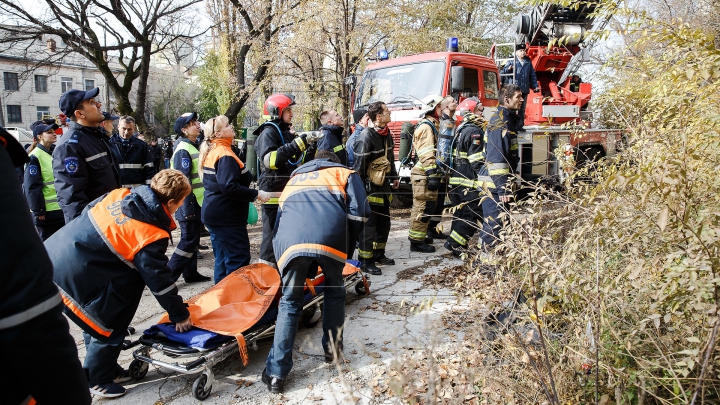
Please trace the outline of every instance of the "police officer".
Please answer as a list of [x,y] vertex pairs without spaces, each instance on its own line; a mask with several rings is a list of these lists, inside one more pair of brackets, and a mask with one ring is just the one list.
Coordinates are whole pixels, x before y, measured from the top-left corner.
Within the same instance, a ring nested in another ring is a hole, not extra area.
[[3,238],[3,253],[0,257],[0,298],[0,357],[12,367],[5,372],[0,382],[3,403],[12,404],[45,403],[90,404],[91,400],[85,375],[79,361],[75,342],[70,334],[67,320],[62,314],[62,299],[53,281],[53,267],[33,225],[28,206],[25,202],[13,167],[20,167],[28,161],[28,156],[17,140],[0,126],[0,213],[0,234],[13,236]]
[[55,130],[58,128],[57,124],[48,125],[42,121],[38,121],[30,125],[33,132],[33,143],[29,150],[30,160],[24,174],[24,190],[26,198],[34,217],[35,225],[42,240],[45,240],[62,227],[65,223],[63,214],[57,202],[52,164],[52,154],[57,137]]
[[[331,362],[340,357],[342,348],[342,328],[344,323],[345,289],[342,274],[346,259],[370,211],[362,181],[356,173],[339,163],[337,156],[328,150],[319,150],[314,161],[304,164],[292,173],[292,177],[280,197],[276,235],[273,242],[278,261],[278,268],[282,275],[282,290],[274,340],[261,378],[271,392],[280,394],[284,389],[284,381],[291,370],[293,362],[292,351],[303,306],[305,279],[314,277],[319,265],[325,277],[322,345],[325,353],[325,362]],[[308,221],[307,218],[322,218],[322,221]]]
[[511,175],[514,173],[519,162],[519,155],[517,134],[522,128],[517,112],[521,106],[523,98],[523,94],[519,86],[511,84],[503,86],[499,93],[499,106],[491,118],[487,126],[484,147],[485,164],[481,168],[478,176],[479,190],[487,190],[491,193],[482,201],[482,207],[484,218],[483,228],[480,236],[479,247],[488,256],[496,243],[501,225],[498,221],[500,210],[503,205],[512,201],[513,196]]
[[137,137],[133,136],[136,132],[136,127],[134,118],[127,116],[121,116],[118,125],[118,133],[109,138],[111,143],[119,153],[119,171],[121,187],[130,188],[149,183],[155,173],[152,154],[150,152],[146,143]]
[[175,217],[179,224],[181,231],[180,240],[168,264],[173,273],[173,279],[177,280],[181,274],[187,283],[209,281],[210,277],[201,275],[197,269],[198,254],[197,250],[200,242],[201,216],[201,209],[203,202],[204,189],[199,174],[199,150],[196,142],[200,131],[200,125],[197,119],[199,114],[193,112],[188,112],[177,118],[174,124],[174,128],[179,140],[171,161],[171,168],[179,170],[188,178],[192,187],[192,192],[185,200],[183,205],[175,212]]
[[[358,257],[363,271],[373,275],[379,275],[383,272],[377,265],[395,265],[394,259],[387,257],[385,253],[391,225],[389,205],[392,199],[392,190],[400,187],[395,166],[393,138],[388,126],[391,116],[386,104],[382,102],[376,102],[368,105],[368,126],[358,136],[354,146],[355,157],[354,164],[354,169],[360,176],[365,186],[371,211],[362,231],[359,243]],[[374,161],[381,160],[384,156],[389,164],[389,171],[381,184],[372,183],[368,170]]]
[[191,191],[190,183],[179,171],[165,170],[155,176],[149,186],[140,186],[131,190],[119,188],[90,203],[82,215],[64,227],[44,243],[54,267],[54,281],[59,288],[65,305],[65,314],[83,330],[86,352],[84,365],[88,378],[90,392],[101,397],[116,397],[125,394],[126,389],[116,383],[130,380],[129,373],[117,364],[124,337],[137,309],[146,285],[169,316],[177,331],[183,332],[191,329],[190,315],[171,277],[166,254],[171,232],[175,227],[171,216]]
[[119,116],[115,116],[111,114],[108,112],[103,112],[104,119],[101,123],[101,127],[105,130],[107,136],[109,137],[113,136],[114,132],[114,121],[118,120],[120,118]]
[[120,186],[119,175],[108,138],[99,125],[105,118],[100,108],[101,103],[95,99],[99,93],[99,88],[86,91],[73,89],[64,93],[59,100],[59,106],[62,112],[73,121],[70,131],[61,137],[53,153],[53,169],[55,176],[55,186],[58,197],[58,202],[67,223],[81,214],[83,209],[92,201],[106,193]]
[[276,260],[273,250],[272,241],[274,234],[273,230],[278,210],[278,199],[295,168],[314,157],[314,148],[311,148],[305,135],[297,136],[291,129],[293,114],[292,108],[295,104],[294,96],[290,94],[277,93],[268,97],[264,104],[264,113],[270,120],[259,126],[253,133],[258,136],[255,142],[255,148],[260,164],[260,173],[258,184],[260,190],[270,193],[270,199],[262,205],[262,218],[263,232],[259,261],[276,268]]
[[329,150],[337,155],[341,164],[348,166],[348,153],[343,142],[344,126],[343,128],[344,121],[343,117],[334,110],[325,110],[320,115],[320,121],[322,125],[320,130],[324,136],[317,141],[317,150]]
[[428,96],[423,100],[424,106],[420,116],[421,121],[417,125],[413,134],[413,143],[418,160],[411,170],[411,178],[413,193],[413,202],[409,234],[410,246],[411,251],[426,253],[434,252],[435,248],[427,243],[433,240],[427,240],[428,225],[437,203],[437,197],[444,175],[442,169],[437,167],[436,157],[439,128],[439,122],[442,112],[442,96]]
[[483,105],[476,97],[464,100],[458,107],[458,116],[462,117],[462,123],[458,126],[452,150],[451,172],[449,182],[451,189],[450,196],[453,206],[463,205],[453,213],[451,232],[445,243],[444,247],[452,252],[457,258],[463,249],[467,249],[468,241],[475,233],[477,229],[477,223],[482,220],[482,211],[476,181],[477,175],[484,163],[482,151],[483,147],[484,128],[486,124],[482,118]]

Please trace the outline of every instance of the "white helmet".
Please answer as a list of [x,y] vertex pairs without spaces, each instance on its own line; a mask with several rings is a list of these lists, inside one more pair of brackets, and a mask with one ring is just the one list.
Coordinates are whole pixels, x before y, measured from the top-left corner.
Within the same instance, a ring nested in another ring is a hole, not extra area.
[[423,105],[421,107],[421,113],[418,118],[423,118],[426,114],[436,108],[442,101],[444,97],[437,95],[430,95],[425,97],[422,101]]

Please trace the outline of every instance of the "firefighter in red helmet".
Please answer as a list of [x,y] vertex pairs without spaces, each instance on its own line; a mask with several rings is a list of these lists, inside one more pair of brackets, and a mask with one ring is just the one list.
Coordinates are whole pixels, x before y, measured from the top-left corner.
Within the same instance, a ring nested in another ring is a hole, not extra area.
[[296,105],[294,96],[290,94],[276,93],[267,98],[264,105],[264,115],[270,119],[258,127],[253,133],[258,136],[255,142],[255,148],[260,164],[260,173],[258,183],[260,190],[270,193],[271,199],[263,204],[262,211],[263,237],[260,250],[260,262],[276,267],[276,261],[273,249],[273,232],[278,210],[278,200],[293,171],[305,162],[312,160],[314,156],[314,148],[309,144],[305,135],[297,136],[291,129],[293,114],[292,107]]

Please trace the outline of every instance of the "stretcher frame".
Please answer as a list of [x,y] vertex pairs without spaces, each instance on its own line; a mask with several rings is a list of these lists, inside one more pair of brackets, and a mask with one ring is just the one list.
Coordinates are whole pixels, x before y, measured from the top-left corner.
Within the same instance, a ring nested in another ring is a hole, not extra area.
[[[193,383],[192,394],[197,400],[204,400],[210,395],[214,381],[213,367],[239,351],[239,346],[237,339],[233,339],[210,349],[201,349],[193,348],[179,344],[173,345],[167,344],[168,340],[147,337],[143,335],[123,348],[126,350],[139,345],[143,346],[133,352],[133,360],[129,367],[130,376],[137,381],[141,379],[148,373],[150,364],[186,375],[200,374]],[[301,321],[307,326],[313,327],[319,320],[321,316],[321,306],[324,300],[324,292],[312,297],[303,307],[303,314]],[[275,322],[271,322],[266,324],[251,328],[243,335],[248,346],[256,350],[258,340],[274,336]],[[370,278],[358,271],[345,277],[344,284],[346,289],[352,286],[358,295],[369,294]],[[155,350],[172,359],[197,357],[194,361],[184,364],[177,362],[170,362],[153,358],[149,351]]]

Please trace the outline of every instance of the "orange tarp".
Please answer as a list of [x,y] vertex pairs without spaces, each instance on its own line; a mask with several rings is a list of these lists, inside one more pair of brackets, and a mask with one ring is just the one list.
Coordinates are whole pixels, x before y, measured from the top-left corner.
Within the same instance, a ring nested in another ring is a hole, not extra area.
[[[245,366],[249,361],[245,339],[242,334],[260,320],[272,303],[278,293],[281,281],[277,270],[265,264],[253,264],[241,268],[227,276],[219,283],[187,301],[193,325],[199,328],[227,336],[234,336],[238,340],[241,358]],[[169,319],[166,313],[158,323],[168,323]]]

